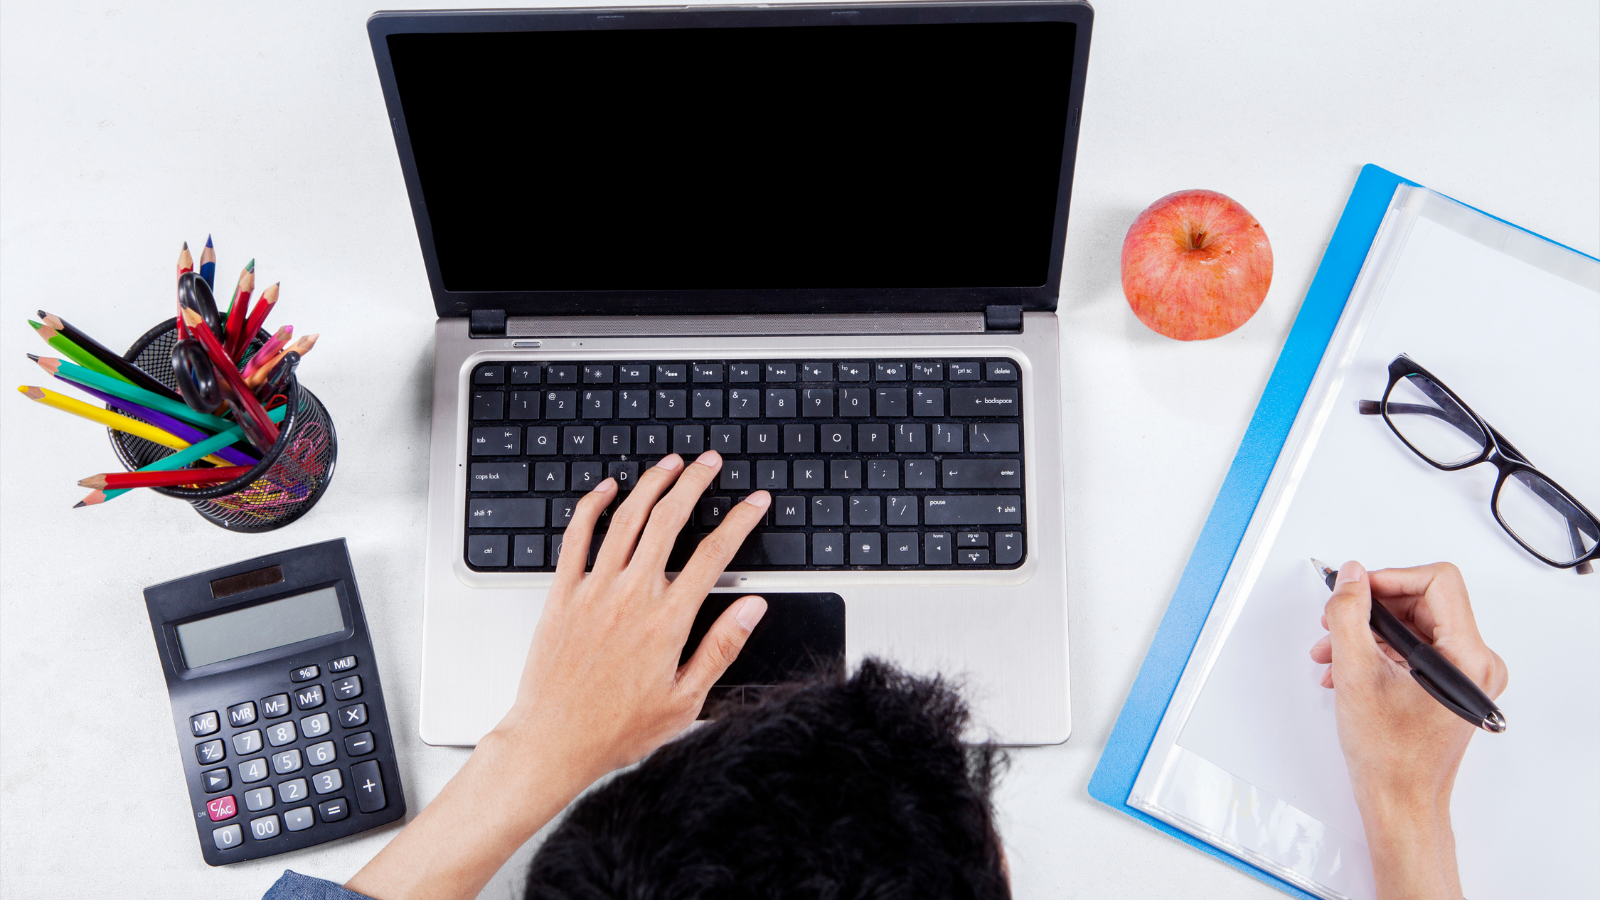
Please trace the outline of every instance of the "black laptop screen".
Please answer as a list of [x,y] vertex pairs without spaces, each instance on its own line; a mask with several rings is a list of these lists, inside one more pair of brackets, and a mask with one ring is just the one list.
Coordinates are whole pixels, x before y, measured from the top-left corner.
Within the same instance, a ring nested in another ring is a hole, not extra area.
[[389,35],[389,48],[444,285],[448,291],[532,291],[1027,287],[1043,285],[1049,268],[1073,65],[1074,25],[1060,22],[555,31]]

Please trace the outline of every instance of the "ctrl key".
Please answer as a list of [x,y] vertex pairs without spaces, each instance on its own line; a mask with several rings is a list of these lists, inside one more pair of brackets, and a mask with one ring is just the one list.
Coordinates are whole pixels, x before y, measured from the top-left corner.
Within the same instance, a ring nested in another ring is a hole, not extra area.
[[358,809],[364,813],[373,813],[381,810],[387,805],[382,783],[381,771],[377,760],[358,763],[352,767],[351,771]]

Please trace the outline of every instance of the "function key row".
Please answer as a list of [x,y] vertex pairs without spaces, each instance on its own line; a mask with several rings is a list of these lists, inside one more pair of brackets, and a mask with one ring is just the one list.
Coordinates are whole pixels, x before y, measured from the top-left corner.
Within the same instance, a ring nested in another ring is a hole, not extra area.
[[949,381],[1017,381],[1017,366],[1010,362],[975,362],[892,361],[871,363],[857,362],[676,363],[644,364],[482,364],[473,371],[474,385],[590,384],[705,383],[811,382],[934,381]]

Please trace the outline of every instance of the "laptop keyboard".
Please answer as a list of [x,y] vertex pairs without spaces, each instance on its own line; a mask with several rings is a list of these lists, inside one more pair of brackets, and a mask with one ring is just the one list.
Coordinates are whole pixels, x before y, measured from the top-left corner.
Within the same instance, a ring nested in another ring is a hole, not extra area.
[[[642,472],[671,451],[690,461],[710,448],[724,456],[723,468],[676,543],[667,568],[676,572],[732,505],[754,490],[766,489],[774,496],[765,521],[744,544],[729,568],[742,571],[1016,568],[1027,557],[1021,391],[1018,365],[1008,358],[929,359],[490,363],[477,365],[472,377],[464,559],[471,569],[483,571],[553,571],[575,502],[607,476],[618,479],[620,503]],[[604,531],[615,503],[596,528]]]

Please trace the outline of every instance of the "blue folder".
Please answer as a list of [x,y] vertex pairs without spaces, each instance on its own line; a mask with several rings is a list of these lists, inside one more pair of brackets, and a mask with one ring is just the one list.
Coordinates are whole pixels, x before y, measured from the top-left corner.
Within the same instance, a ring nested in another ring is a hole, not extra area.
[[1161,722],[1266,485],[1398,185],[1420,185],[1370,163],[1363,167],[1220,491],[1088,786],[1091,797],[1173,836],[1294,897],[1318,900],[1312,895],[1200,839],[1129,806],[1128,799]]

